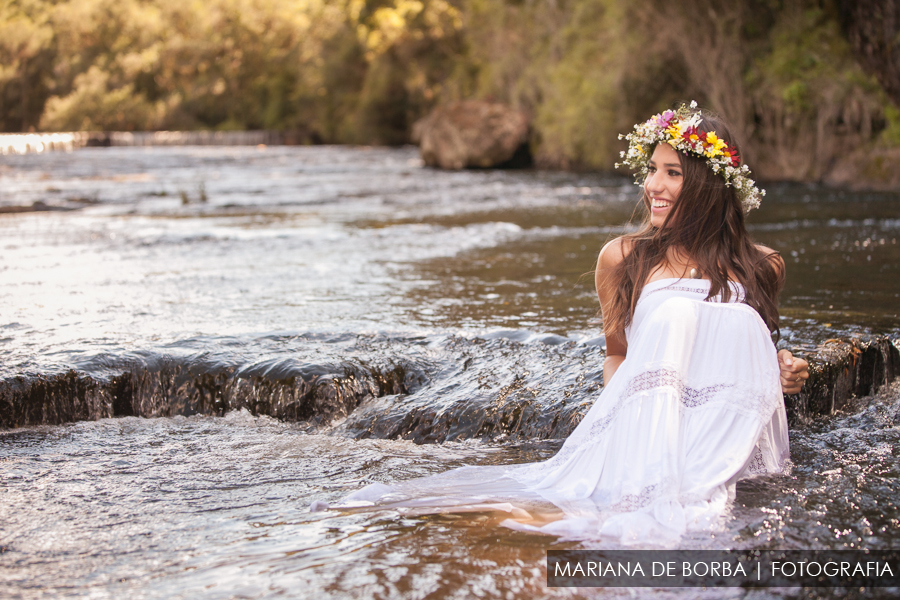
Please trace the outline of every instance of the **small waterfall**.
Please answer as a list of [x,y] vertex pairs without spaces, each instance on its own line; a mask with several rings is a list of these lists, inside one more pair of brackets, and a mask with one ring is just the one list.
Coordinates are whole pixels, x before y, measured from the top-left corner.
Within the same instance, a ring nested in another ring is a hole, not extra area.
[[90,134],[80,132],[68,133],[28,134],[0,134],[0,155],[40,153],[47,151],[70,151],[76,148],[86,145],[87,138]]
[[38,153],[50,151],[71,151],[82,147],[129,146],[186,146],[190,145],[213,146],[240,146],[279,145],[293,142],[290,134],[278,131],[260,130],[250,131],[155,131],[133,132],[77,132],[10,134],[0,134],[0,155]]

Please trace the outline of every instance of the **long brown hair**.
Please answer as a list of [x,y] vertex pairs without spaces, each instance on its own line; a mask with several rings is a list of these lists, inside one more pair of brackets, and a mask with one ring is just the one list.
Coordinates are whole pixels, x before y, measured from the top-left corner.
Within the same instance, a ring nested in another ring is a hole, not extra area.
[[[779,335],[778,297],[784,285],[783,263],[777,253],[766,253],[754,244],[746,231],[743,209],[734,188],[726,185],[723,177],[714,173],[703,158],[678,152],[683,174],[682,186],[677,200],[662,226],[658,228],[650,225],[649,200],[645,189],[641,195],[646,216],[640,230],[623,238],[625,248],[631,248],[613,271],[610,279],[614,292],[610,307],[604,307],[604,328],[607,333],[622,330],[630,324],[641,292],[648,278],[656,268],[669,262],[669,250],[679,252],[697,264],[704,277],[712,281],[707,299],[720,295],[727,302],[733,292],[727,281],[732,277],[744,286],[745,302],[758,312],[770,330]],[[699,129],[705,133],[715,131],[718,137],[735,146],[734,137],[722,120],[703,111]]]

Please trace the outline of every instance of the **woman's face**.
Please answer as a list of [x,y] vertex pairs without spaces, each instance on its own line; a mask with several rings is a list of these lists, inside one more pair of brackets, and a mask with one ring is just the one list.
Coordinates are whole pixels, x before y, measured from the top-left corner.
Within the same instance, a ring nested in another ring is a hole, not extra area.
[[647,198],[649,199],[651,215],[650,219],[652,226],[661,227],[678,199],[683,181],[683,173],[678,152],[666,143],[660,143],[656,147],[649,161],[647,177],[644,186]]

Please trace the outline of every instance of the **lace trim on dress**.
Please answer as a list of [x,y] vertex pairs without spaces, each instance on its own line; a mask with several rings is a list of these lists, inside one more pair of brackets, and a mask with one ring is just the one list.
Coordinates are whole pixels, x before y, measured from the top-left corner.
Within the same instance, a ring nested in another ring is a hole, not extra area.
[[[789,448],[784,448],[780,455],[776,457],[773,450],[767,441],[767,437],[761,437],[756,447],[750,460],[744,470],[744,475],[749,476],[754,476],[775,473],[783,473],[788,469],[790,454]],[[766,456],[771,457],[770,462],[773,466],[771,467],[767,465]]]
[[[620,401],[605,415],[592,424],[588,439],[597,437],[608,428],[621,410],[629,401],[640,393],[663,388],[673,389],[682,406],[691,409],[705,405],[715,400],[729,405],[742,413],[767,417],[777,408],[777,404],[769,398],[770,394],[758,393],[758,386],[739,386],[735,384],[721,383],[701,388],[693,388],[686,385],[676,370],[667,368],[661,368],[641,373],[630,380]],[[745,394],[740,393],[741,387],[747,390]]]
[[677,484],[671,480],[662,482],[643,487],[638,494],[625,494],[617,502],[610,506],[607,510],[614,513],[633,512],[650,505],[667,495],[677,500],[677,494],[673,491],[677,489]]
[[758,444],[754,450],[753,456],[752,457],[746,468],[746,472],[751,475],[760,475],[765,474],[768,472],[762,452]]
[[662,500],[669,500],[677,502],[683,505],[701,502],[709,499],[705,494],[684,494],[680,492],[678,482],[670,478],[665,478],[657,483],[651,484],[642,488],[637,494],[625,494],[619,500],[603,510],[604,513],[617,514],[637,511],[648,507]]
[[[708,293],[708,280],[697,280],[705,282],[696,286],[684,285],[669,285],[650,290],[646,290],[646,286],[639,298],[636,306],[641,304],[646,298],[655,293],[665,291],[675,291],[701,294],[706,296]],[[744,302],[744,295],[743,286],[736,282],[729,282],[732,291],[732,295],[729,302],[739,303]],[[721,295],[710,299],[707,301],[718,302],[722,302]],[[707,288],[703,290],[700,286]]]
[[[705,495],[679,494],[678,484],[669,478],[660,482],[643,487],[638,494],[625,494],[619,500],[608,507],[604,508],[604,512],[614,513],[633,512],[647,507],[662,499],[667,498],[686,504],[709,500]],[[758,445],[754,451],[753,457],[740,478],[780,473],[784,473],[790,467],[789,451],[785,450],[779,457],[770,457],[778,465],[773,469],[767,468],[763,452]]]
[[664,388],[673,389],[683,408],[693,409],[715,402],[721,405],[727,405],[729,409],[767,421],[778,407],[781,400],[780,391],[760,391],[759,385],[728,383],[721,383],[701,388],[693,388],[685,384],[676,369],[662,367],[640,373],[630,380],[619,400],[606,414],[596,420],[585,434],[578,438],[570,437],[558,453],[546,462],[525,465],[507,473],[516,479],[539,479],[566,462],[583,446],[594,442],[607,430],[625,406],[644,392]]
[[624,396],[629,397],[638,393],[661,387],[673,387],[678,393],[679,399],[684,406],[691,408],[705,404],[716,394],[726,389],[734,388],[736,384],[726,384],[722,383],[697,389],[686,386],[676,370],[664,368],[644,372],[632,378],[627,387]]

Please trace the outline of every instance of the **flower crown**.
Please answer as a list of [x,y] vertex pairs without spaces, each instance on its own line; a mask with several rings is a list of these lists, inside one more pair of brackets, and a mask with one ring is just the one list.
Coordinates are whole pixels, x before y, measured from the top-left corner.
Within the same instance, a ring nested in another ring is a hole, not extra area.
[[641,185],[648,172],[648,162],[652,148],[660,142],[667,142],[677,151],[707,158],[707,164],[715,174],[722,174],[727,186],[734,187],[745,213],[758,207],[765,191],[756,187],[754,180],[749,178],[750,170],[746,165],[741,165],[736,149],[730,146],[713,132],[705,133],[699,130],[701,115],[696,102],[692,101],[689,108],[683,104],[676,111],[668,110],[634,126],[635,131],[626,135],[619,134],[619,139],[627,139],[629,143],[628,152],[620,152],[623,162],[615,164],[616,168],[623,164],[635,170],[636,184]]

